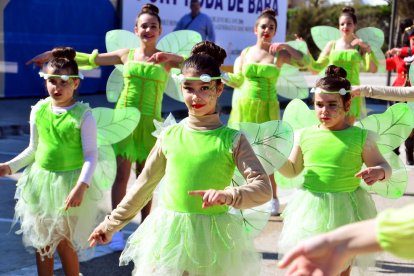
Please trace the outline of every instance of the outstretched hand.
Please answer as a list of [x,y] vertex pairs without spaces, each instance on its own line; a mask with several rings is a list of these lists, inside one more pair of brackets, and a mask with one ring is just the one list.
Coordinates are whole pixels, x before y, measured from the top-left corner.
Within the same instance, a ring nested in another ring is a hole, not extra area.
[[45,52],[40,54],[34,57],[28,61],[27,60],[26,65],[34,64],[35,65],[41,68],[43,67],[43,64],[51,60],[52,58],[52,51],[47,51]]
[[104,244],[109,243],[109,242],[112,238],[112,236],[105,232],[98,226],[98,227],[94,229],[94,230],[88,238],[89,246],[92,247],[98,244]]
[[385,178],[385,173],[383,168],[379,167],[368,167],[358,172],[355,176],[360,178],[364,180],[364,182],[368,185],[372,185],[379,180],[381,180]]
[[158,53],[154,53],[147,61],[148,62],[152,62],[157,64],[170,62],[176,56],[165,52],[156,52]]
[[223,191],[210,189],[208,190],[200,190],[190,191],[187,193],[191,196],[201,196],[203,201],[202,208],[206,208],[217,205],[221,205],[225,204],[226,200],[226,196]]
[[360,96],[361,94],[361,90],[359,86],[352,86],[352,91],[350,93],[352,98],[353,97]]
[[289,268],[285,274],[289,276],[315,276],[334,275],[338,275],[344,267],[349,258],[349,256],[340,244],[328,242],[326,235],[319,235],[303,242],[286,254],[278,264],[280,268]]
[[0,163],[0,177],[2,176],[9,175],[11,174],[11,170],[9,166],[5,164]]

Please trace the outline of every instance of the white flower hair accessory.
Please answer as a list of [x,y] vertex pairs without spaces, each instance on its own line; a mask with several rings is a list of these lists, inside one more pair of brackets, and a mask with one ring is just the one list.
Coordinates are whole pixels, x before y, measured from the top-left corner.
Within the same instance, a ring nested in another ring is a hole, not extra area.
[[179,83],[183,83],[186,80],[200,80],[207,83],[213,80],[221,79],[222,77],[223,76],[211,77],[210,75],[206,74],[202,74],[198,77],[187,77],[182,74],[176,75],[178,74],[172,74],[172,78],[179,82]]
[[331,94],[339,94],[343,96],[344,95],[347,93],[351,92],[350,91],[345,89],[346,88],[342,88],[338,90],[340,91],[327,91],[322,89],[318,87],[314,87],[312,88],[311,88],[310,92],[313,93]]
[[43,72],[39,72],[39,76],[44,79],[46,80],[50,78],[59,78],[65,81],[67,81],[71,78],[85,79],[84,78],[84,76],[80,71],[78,75],[66,75],[48,74]]

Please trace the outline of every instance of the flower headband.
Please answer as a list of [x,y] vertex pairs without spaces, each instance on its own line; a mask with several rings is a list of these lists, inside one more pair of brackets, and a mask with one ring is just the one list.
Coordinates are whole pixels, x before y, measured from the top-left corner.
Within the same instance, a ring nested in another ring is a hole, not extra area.
[[347,90],[344,88],[339,89],[339,91],[327,91],[322,89],[318,87],[313,87],[310,91],[311,93],[315,93],[330,94],[336,94],[345,95],[345,94],[350,92],[351,91]]
[[186,80],[200,80],[207,83],[213,80],[223,79],[227,81],[228,77],[227,73],[222,73],[220,76],[212,77],[210,75],[206,74],[202,74],[198,77],[187,77],[182,74],[176,75],[178,74],[172,74],[172,78],[176,80],[180,83],[182,83]]
[[39,76],[44,79],[46,80],[50,78],[59,78],[65,81],[67,81],[71,78],[75,78],[84,79],[84,78],[83,74],[79,72],[79,74],[77,75],[66,75],[48,74],[43,72],[39,72]]

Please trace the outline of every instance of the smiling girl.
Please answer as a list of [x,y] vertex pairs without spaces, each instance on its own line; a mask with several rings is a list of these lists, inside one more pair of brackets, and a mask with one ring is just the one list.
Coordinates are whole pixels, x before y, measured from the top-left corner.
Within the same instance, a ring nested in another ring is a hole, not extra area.
[[[198,44],[193,48],[191,56],[183,63],[182,75],[178,76],[182,84],[182,91],[189,115],[183,122],[167,128],[160,136],[150,154],[142,174],[138,178],[135,184],[115,210],[97,227],[90,237],[91,245],[108,242],[114,232],[125,226],[146,203],[158,183],[164,176],[164,184],[159,199],[159,205],[129,239],[127,245],[120,258],[121,266],[132,260],[135,264],[133,275],[256,275],[260,269],[260,258],[256,252],[252,240],[244,229],[242,220],[234,215],[228,213],[229,205],[238,208],[248,208],[262,204],[271,199],[271,188],[268,177],[246,138],[243,134],[222,124],[216,111],[217,101],[223,91],[220,68],[226,56],[225,50],[212,43],[207,41]],[[229,187],[236,166],[249,184],[241,187]]]
[[[346,224],[375,217],[376,213],[375,205],[368,192],[360,188],[360,177],[369,185],[381,180],[387,179],[391,173],[391,169],[380,153],[375,142],[367,130],[349,125],[346,119],[346,115],[351,106],[350,83],[346,78],[346,71],[342,68],[330,65],[325,72],[326,76],[318,81],[314,90],[314,106],[316,115],[319,120],[319,125],[305,128],[296,134],[294,147],[288,160],[279,171],[286,177],[295,177],[303,171],[304,179],[303,187],[299,190],[288,204],[283,214],[284,220],[284,226],[279,239],[279,247],[283,253],[294,247],[299,241],[322,232],[326,232]],[[342,275],[349,275],[350,268],[345,267]],[[361,169],[364,162],[367,168]]]

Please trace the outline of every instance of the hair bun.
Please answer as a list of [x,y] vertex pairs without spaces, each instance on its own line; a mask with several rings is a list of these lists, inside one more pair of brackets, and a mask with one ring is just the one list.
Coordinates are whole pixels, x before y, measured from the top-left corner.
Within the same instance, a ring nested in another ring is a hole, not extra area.
[[145,13],[155,14],[158,15],[159,13],[159,8],[156,6],[152,4],[147,3],[142,6],[140,14]]
[[342,10],[342,13],[346,13],[355,14],[355,9],[352,7],[346,6],[348,7],[344,7]]
[[347,72],[342,67],[338,67],[334,65],[329,65],[325,71],[325,76],[328,77],[332,77],[336,78],[340,77],[342,78],[346,78],[347,74]]
[[271,8],[265,8],[261,13],[261,15],[268,15],[274,17],[276,17],[276,12]]
[[221,65],[223,64],[225,59],[227,55],[224,49],[217,45],[209,41],[203,41],[198,43],[192,48],[191,55],[197,55],[195,54],[206,55],[210,56],[213,58]]
[[57,47],[52,50],[52,54],[53,58],[65,58],[69,60],[74,60],[76,55],[76,51],[73,48],[69,47]]

